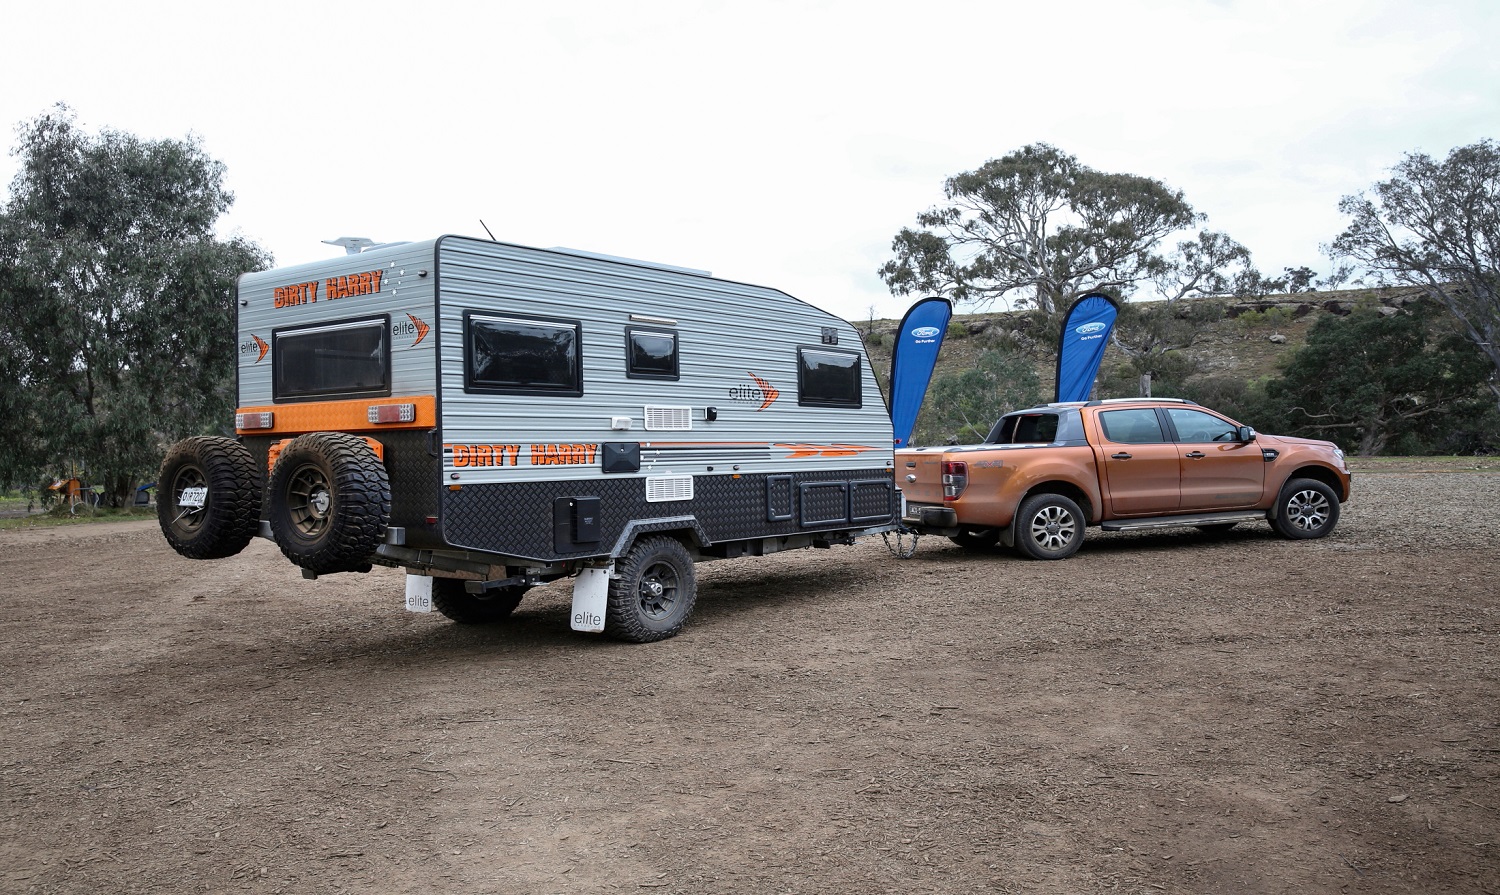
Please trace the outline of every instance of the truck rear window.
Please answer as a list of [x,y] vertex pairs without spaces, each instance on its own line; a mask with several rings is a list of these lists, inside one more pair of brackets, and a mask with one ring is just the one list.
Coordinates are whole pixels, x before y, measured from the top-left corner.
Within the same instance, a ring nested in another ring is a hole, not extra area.
[[582,394],[581,348],[581,324],[577,321],[525,317],[491,316],[467,311],[465,315],[466,343],[466,389],[470,391],[535,393],[577,396]]
[[390,364],[389,317],[372,318],[274,331],[273,336],[273,399],[278,402],[324,398],[382,396],[390,394]]

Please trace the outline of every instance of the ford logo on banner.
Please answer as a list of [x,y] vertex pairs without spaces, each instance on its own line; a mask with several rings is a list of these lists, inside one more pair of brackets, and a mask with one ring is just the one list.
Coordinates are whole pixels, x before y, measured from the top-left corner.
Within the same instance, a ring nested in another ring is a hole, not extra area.
[[917,302],[908,309],[897,330],[898,337],[892,351],[890,374],[890,406],[894,446],[907,446],[926,392],[952,313],[951,303],[944,298],[932,297]]
[[1116,319],[1118,307],[1113,299],[1102,293],[1090,293],[1075,301],[1066,315],[1059,341],[1055,400],[1061,402],[1086,401],[1091,393],[1108,341],[1108,336]]

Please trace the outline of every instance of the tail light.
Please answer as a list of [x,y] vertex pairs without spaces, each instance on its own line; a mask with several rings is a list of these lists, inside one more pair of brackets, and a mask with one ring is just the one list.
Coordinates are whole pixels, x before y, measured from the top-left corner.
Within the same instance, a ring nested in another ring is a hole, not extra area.
[[968,484],[967,463],[963,461],[943,461],[941,466],[944,501],[957,500],[962,494]]

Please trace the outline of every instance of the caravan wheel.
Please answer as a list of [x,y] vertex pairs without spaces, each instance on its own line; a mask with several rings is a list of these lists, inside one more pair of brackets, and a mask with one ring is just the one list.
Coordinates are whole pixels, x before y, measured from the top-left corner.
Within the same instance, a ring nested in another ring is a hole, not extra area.
[[638,540],[616,566],[617,577],[610,581],[607,602],[606,633],[617,639],[639,643],[658,641],[675,636],[693,611],[696,598],[695,570],[692,559],[682,544],[672,538],[659,536]]
[[271,474],[269,486],[270,524],[273,535],[285,556],[298,565],[318,574],[357,570],[367,566],[368,558],[384,540],[392,502],[387,470],[362,438],[342,433],[316,433],[296,437],[283,449]]
[[249,543],[258,530],[261,505],[261,484],[252,456],[242,444],[224,437],[201,436],[185,439],[170,448],[158,476],[158,518],[165,539],[180,554],[191,559],[216,559],[236,555]]

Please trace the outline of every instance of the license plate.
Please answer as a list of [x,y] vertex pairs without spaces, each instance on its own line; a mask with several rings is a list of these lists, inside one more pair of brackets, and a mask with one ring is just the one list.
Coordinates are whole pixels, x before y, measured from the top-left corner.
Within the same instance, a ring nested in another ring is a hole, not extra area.
[[177,503],[179,507],[201,507],[205,506],[208,490],[206,486],[185,488],[179,497]]

